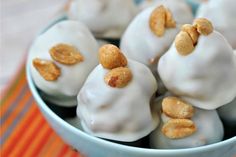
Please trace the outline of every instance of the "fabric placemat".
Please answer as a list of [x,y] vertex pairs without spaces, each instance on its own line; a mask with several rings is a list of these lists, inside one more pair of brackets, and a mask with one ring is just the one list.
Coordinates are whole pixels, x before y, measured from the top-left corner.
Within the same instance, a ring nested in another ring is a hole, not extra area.
[[23,65],[20,69],[15,78],[13,78],[9,87],[5,92],[1,93],[0,114],[1,129],[0,130],[0,138],[1,152],[0,156],[3,157],[54,157],[82,157],[82,155],[74,150],[68,145],[55,133],[47,122],[44,118],[35,102],[33,97],[27,84],[25,66]]

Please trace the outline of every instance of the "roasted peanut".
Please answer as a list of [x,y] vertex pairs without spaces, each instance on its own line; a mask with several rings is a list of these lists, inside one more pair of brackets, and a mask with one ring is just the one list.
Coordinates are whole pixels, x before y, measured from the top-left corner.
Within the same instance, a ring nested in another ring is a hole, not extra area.
[[49,52],[53,60],[54,60],[62,64],[68,65],[72,65],[78,63],[78,62],[82,62],[84,59],[80,52],[77,49],[77,48],[71,45],[65,44],[59,44],[51,48]]
[[167,97],[163,99],[162,104],[162,109],[163,113],[172,118],[176,118],[183,119],[191,118],[193,116],[194,112],[194,108],[189,104],[176,97]]
[[171,139],[177,139],[186,137],[192,135],[197,129],[193,121],[192,121],[188,119],[171,119],[166,123],[164,124],[161,130],[163,134],[167,137]]
[[99,49],[99,60],[102,66],[107,69],[111,69],[119,67],[125,67],[127,64],[127,60],[126,58],[120,50],[119,48],[114,45],[110,44],[107,44],[103,46]]
[[57,80],[61,73],[60,68],[55,64],[51,61],[41,59],[37,58],[33,59],[33,65],[39,73],[45,80],[49,81],[53,81]]
[[212,23],[207,19],[205,18],[198,18],[194,20],[193,26],[196,27],[197,31],[201,34],[204,35],[208,35],[213,32],[213,27]]
[[107,73],[104,79],[107,84],[112,87],[122,88],[123,87],[127,85],[132,79],[132,73],[130,69],[126,67],[118,67],[113,69]]

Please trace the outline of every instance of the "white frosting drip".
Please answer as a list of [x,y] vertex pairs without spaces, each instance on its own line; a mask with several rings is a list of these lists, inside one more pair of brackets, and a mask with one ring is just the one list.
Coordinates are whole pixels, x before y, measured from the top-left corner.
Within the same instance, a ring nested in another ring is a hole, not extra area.
[[235,36],[236,30],[236,17],[235,19],[236,11],[236,1],[234,0],[211,0],[207,2],[202,4],[199,9],[197,13],[197,17],[204,17],[210,20],[213,24],[215,29],[224,35],[225,37],[234,49],[236,48],[236,34]]
[[88,77],[84,85],[78,95],[78,99],[77,114],[81,120],[84,130],[89,133],[93,135],[98,137],[120,141],[124,141],[128,142],[135,141],[147,135],[156,128],[159,123],[159,119],[156,111],[153,115],[151,112],[150,105],[150,99],[157,89],[156,81],[154,77],[148,68],[142,64],[134,61],[128,60],[128,67],[132,70],[133,77],[130,83],[126,86],[122,88],[113,88],[108,85],[104,82],[104,77],[107,73],[109,71],[105,69],[99,64],[91,73]]
[[72,45],[76,47],[84,57],[84,61],[73,65],[64,65],[59,63],[55,61],[53,62],[61,69],[61,74],[59,78],[55,81],[46,81],[33,66],[31,63],[31,71],[33,79],[37,87],[46,93],[46,99],[55,103],[62,106],[76,106],[76,96],[82,86],[88,75],[92,70],[98,63],[97,54],[98,50],[98,46],[96,41],[92,35],[87,28],[81,23],[74,21],[64,21],[56,24],[44,33],[37,37],[32,46],[30,50],[29,58],[31,62],[34,58],[38,58],[53,61],[48,51],[54,46],[61,43]]
[[[223,138],[224,132],[222,123],[216,111],[217,110],[203,110],[195,108],[195,113],[192,119],[195,124],[197,128],[197,131],[193,134],[187,137],[179,139],[171,139],[165,136],[161,131],[162,126],[163,124],[151,134],[151,142],[153,146],[153,147],[161,149],[170,149],[187,148],[196,147],[214,143],[221,141]],[[168,120],[167,116],[162,115],[163,120],[166,121]]]
[[142,10],[152,6],[157,6],[163,4],[165,6],[166,6],[172,11],[174,18],[178,24],[181,24],[192,23],[193,19],[194,18],[190,7],[186,2],[185,0],[144,0],[140,3],[139,8]]
[[198,43],[192,53],[186,56],[181,56],[177,51],[174,44],[172,46],[159,60],[158,71],[161,78],[163,82],[169,91],[195,106],[204,109],[215,109],[233,100],[236,95],[236,59],[232,50],[229,44],[227,43],[222,35],[215,31],[207,36],[201,35],[198,40]]
[[103,37],[120,38],[121,35],[137,12],[137,8],[136,8],[133,0],[73,0],[70,6],[68,11],[68,15],[69,19],[78,20],[86,24],[89,28],[95,35],[96,36]]

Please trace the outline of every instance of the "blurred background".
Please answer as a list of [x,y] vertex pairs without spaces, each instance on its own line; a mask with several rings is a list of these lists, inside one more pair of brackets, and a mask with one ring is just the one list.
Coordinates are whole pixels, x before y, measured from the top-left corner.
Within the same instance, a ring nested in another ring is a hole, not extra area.
[[56,14],[62,10],[66,0],[49,0],[51,1],[45,0],[0,0],[0,93],[2,93],[16,73],[18,68],[22,63],[25,59],[28,48],[30,44],[39,31],[52,19],[56,16]]

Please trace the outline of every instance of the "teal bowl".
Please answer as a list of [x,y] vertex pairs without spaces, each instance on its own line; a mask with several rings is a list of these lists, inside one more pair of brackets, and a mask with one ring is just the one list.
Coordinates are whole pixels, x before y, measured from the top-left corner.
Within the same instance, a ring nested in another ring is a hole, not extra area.
[[36,101],[39,108],[46,119],[51,126],[58,135],[67,143],[71,146],[79,151],[87,157],[233,157],[236,153],[236,137],[231,138],[217,143],[198,147],[194,148],[178,149],[155,149],[141,148],[123,145],[97,138],[86,133],[82,131],[80,127],[72,125],[65,119],[60,118],[57,114],[53,112],[41,97],[32,79],[30,71],[30,65],[31,63],[28,59],[26,67],[28,84],[33,96]]
[[[236,153],[236,137],[231,138],[217,143],[199,147],[194,148],[178,149],[157,149],[141,148],[135,147],[119,144],[101,139],[90,135],[82,131],[81,127],[76,123],[72,122],[68,119],[62,118],[50,108],[48,104],[43,100],[32,79],[30,71],[30,60],[28,59],[26,66],[28,84],[33,96],[36,101],[39,108],[46,119],[51,126],[64,141],[71,146],[76,149],[87,157],[224,157],[235,157]],[[38,33],[40,34],[46,30],[51,26],[59,21],[65,20],[67,19],[65,15],[61,15],[47,26],[45,30]],[[78,120],[79,119],[73,119]]]

